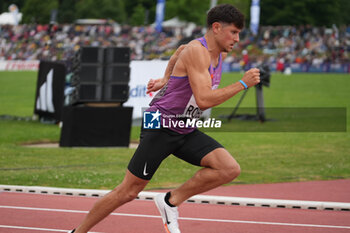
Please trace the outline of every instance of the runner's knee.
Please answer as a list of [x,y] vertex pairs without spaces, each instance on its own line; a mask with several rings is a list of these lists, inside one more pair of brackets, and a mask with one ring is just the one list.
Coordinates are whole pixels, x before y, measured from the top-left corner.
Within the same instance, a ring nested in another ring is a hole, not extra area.
[[127,192],[126,197],[127,201],[131,201],[135,199],[138,195],[138,193],[140,192],[131,190]]
[[239,164],[235,162],[220,169],[220,176],[223,182],[224,183],[228,183],[230,182],[240,175],[241,170]]
[[133,184],[127,185],[122,184],[118,186],[112,191],[113,195],[112,194],[113,198],[120,200],[124,203],[129,202],[135,199],[138,195],[143,189],[144,186],[136,184]]
[[113,190],[114,194],[114,197],[123,200],[123,202],[129,202],[135,199],[138,195],[139,191],[137,190],[130,189],[126,189],[120,188],[122,189],[115,188],[117,189]]

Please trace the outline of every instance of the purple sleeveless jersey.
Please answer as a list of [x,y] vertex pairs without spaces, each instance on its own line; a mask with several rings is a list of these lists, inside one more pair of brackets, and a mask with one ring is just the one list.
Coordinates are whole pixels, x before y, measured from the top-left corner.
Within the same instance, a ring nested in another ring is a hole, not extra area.
[[[145,111],[155,111],[159,110],[161,114],[161,124],[163,128],[168,128],[172,130],[181,134],[186,134],[191,132],[196,128],[192,127],[186,127],[186,124],[182,124],[181,121],[186,123],[186,119],[197,119],[202,115],[202,110],[198,106],[196,102],[187,76],[181,77],[174,76],[170,76],[168,83],[161,89],[153,99],[150,104],[150,108]],[[217,67],[210,66],[208,70],[212,78],[212,89],[216,89],[219,85],[221,79],[222,69],[222,57],[220,53],[219,61]],[[204,37],[196,39],[202,43],[202,45],[208,49],[206,41]]]

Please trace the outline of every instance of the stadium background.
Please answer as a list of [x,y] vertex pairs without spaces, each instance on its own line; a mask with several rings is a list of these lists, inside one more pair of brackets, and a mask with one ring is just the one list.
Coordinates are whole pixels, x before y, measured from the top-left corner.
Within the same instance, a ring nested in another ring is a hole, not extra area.
[[[256,65],[263,61],[267,61],[272,71],[272,86],[266,89],[266,107],[312,107],[326,108],[339,107],[349,109],[349,43],[350,33],[348,9],[350,4],[346,0],[328,1],[279,1],[261,0],[260,24],[258,33],[255,37],[249,29],[251,1],[218,1],[217,2],[220,3],[233,3],[247,15],[246,27],[242,32],[240,42],[226,61],[223,86],[238,80],[241,75],[239,71]],[[132,60],[168,59],[179,43],[188,37],[195,37],[203,34],[205,27],[205,15],[210,5],[210,1],[166,1],[165,20],[177,17],[184,25],[180,27],[163,27],[162,32],[157,32],[154,25],[156,8],[156,1],[65,1],[48,1],[25,0],[21,1],[4,1],[0,2],[1,12],[7,11],[10,4],[15,3],[22,14],[22,19],[18,26],[8,25],[0,25],[1,42],[0,57],[1,62],[46,60],[57,61],[68,59],[81,46],[87,45],[98,46],[130,46],[132,50]],[[32,120],[37,72],[0,71],[1,92],[0,119],[1,184],[33,185],[84,188],[113,188],[115,184],[121,180],[127,163],[135,149],[86,149],[40,148],[24,147],[24,145],[42,142],[58,142],[60,130],[56,125],[41,124],[36,120]],[[245,183],[264,183],[343,178],[350,178],[349,158],[350,153],[348,126],[344,132],[266,133],[212,133],[211,135],[223,143],[242,165],[244,171],[236,182]],[[170,157],[163,165],[148,188],[161,187],[173,187],[187,179],[195,169]],[[242,107],[255,107],[255,93],[249,92]],[[86,25],[77,20],[86,18],[103,19]],[[139,127],[133,127],[131,139],[137,141],[139,132]],[[229,101],[220,107],[233,108],[239,98]],[[24,65],[4,66],[8,70],[22,70]],[[289,66],[293,75],[282,74]],[[250,147],[250,140],[254,140],[256,147]],[[256,121],[243,124],[258,124]],[[347,111],[347,122],[350,115]]]

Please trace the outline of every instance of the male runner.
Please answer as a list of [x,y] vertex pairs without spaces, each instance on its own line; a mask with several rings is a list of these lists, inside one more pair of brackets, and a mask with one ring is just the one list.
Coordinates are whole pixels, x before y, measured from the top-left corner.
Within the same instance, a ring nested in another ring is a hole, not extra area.
[[[166,232],[171,233],[180,233],[178,222],[178,206],[192,196],[209,190],[231,181],[240,174],[240,166],[227,150],[215,140],[194,128],[173,127],[169,129],[164,127],[158,129],[142,129],[140,137],[140,144],[130,162],[123,182],[96,203],[78,228],[73,233],[85,233],[114,210],[124,204],[136,198],[139,192],[143,190],[156,171],[162,161],[171,154],[192,164],[203,167],[193,177],[179,187],[166,194],[160,194],[155,198],[155,202],[161,214]],[[241,91],[255,85],[260,82],[260,75],[259,70],[254,68],[246,72],[241,80],[226,87],[217,89],[221,78],[222,62],[227,54],[239,40],[239,34],[244,25],[244,15],[231,5],[225,4],[216,6],[209,11],[207,17],[207,32],[204,37],[192,41],[186,45],[180,46],[171,58],[169,62],[163,78],[149,81],[147,88],[149,92],[160,90],[151,102],[150,107],[147,111],[158,112],[163,115],[191,115],[195,108],[197,113],[217,105],[221,104]],[[181,119],[171,119],[175,121]]]

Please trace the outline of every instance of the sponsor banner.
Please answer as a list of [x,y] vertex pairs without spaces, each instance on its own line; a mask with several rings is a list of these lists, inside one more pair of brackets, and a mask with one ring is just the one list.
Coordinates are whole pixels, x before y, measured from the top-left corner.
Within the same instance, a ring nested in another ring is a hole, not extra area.
[[146,94],[147,88],[147,84],[150,79],[154,79],[163,78],[168,61],[158,60],[153,60],[151,61],[132,61],[130,64],[131,69],[129,87],[130,85],[129,96],[128,101],[124,103],[124,106],[129,106],[133,107],[133,119],[138,119],[142,118],[142,110],[148,107],[152,99],[156,93],[152,93]]
[[39,69],[39,65],[40,61],[39,60],[25,61],[19,61],[13,60],[15,61],[0,61],[0,71],[36,71]]
[[38,75],[35,102],[34,113],[39,115],[39,117],[45,117],[54,118],[57,122],[61,120],[62,114],[62,110],[64,98],[64,91],[66,70],[66,66],[62,63],[58,62],[42,61],[40,64]]

